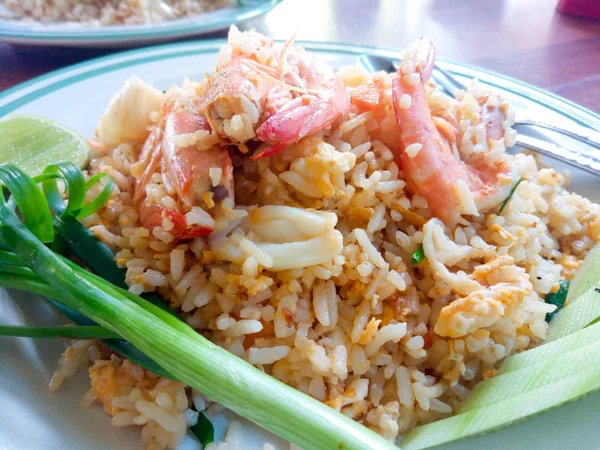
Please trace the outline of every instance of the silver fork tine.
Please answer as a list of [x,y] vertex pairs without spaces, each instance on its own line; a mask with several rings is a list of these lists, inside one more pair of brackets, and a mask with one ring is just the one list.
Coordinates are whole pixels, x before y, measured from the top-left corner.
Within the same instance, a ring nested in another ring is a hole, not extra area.
[[[557,126],[552,124],[529,119],[523,119],[517,118],[515,125],[523,125],[534,126],[551,130],[557,133],[571,138],[577,141],[598,149],[600,149],[600,133],[591,128],[564,124],[566,125]],[[435,64],[433,75],[434,81],[448,94],[455,98],[458,90],[465,90],[466,86],[460,82],[448,72],[436,65]]]
[[462,90],[466,90],[466,86],[453,77],[450,73],[441,68],[437,65],[434,66],[434,71],[432,74],[435,82],[447,93],[453,97],[457,97],[456,96],[457,91]]
[[[573,139],[588,145],[597,149],[600,149],[600,132],[596,131],[592,129],[579,126],[566,125],[560,126],[560,127],[549,123],[541,122],[529,119],[520,119],[516,123],[523,125],[538,127],[547,129],[569,137]],[[567,130],[567,126],[573,128]]]
[[570,150],[547,141],[535,138],[527,135],[519,134],[516,140],[517,145],[562,162],[571,166],[585,171],[600,178],[600,160],[591,152],[583,152]]

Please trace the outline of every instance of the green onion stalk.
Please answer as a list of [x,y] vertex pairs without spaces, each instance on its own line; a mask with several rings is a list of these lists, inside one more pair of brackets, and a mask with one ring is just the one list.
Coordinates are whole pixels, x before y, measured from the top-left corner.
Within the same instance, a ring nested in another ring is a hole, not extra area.
[[[49,201],[59,208],[57,192],[51,192],[47,199],[37,185],[36,181],[48,184],[57,178],[64,178],[64,171],[71,171],[72,167],[59,166],[51,169],[43,180],[33,179],[16,167],[4,164],[0,169],[0,180],[13,196],[7,201],[0,197],[1,247],[11,249],[15,256],[0,259],[1,271],[7,270],[0,279],[5,286],[49,295],[64,306],[92,320],[105,329],[127,340],[174,377],[257,424],[305,449],[394,449],[394,445],[351,419],[316,400],[278,381],[204,338],[185,323],[152,303],[111,284],[60,256],[45,246],[56,238]],[[71,173],[70,178],[78,181],[69,187],[69,196],[77,201],[64,207],[76,218],[81,211],[85,214],[94,208],[86,210],[83,201],[85,197],[79,191],[87,189],[79,177]],[[18,284],[8,280],[11,275],[20,279]],[[18,257],[23,266],[15,265]],[[20,210],[20,220],[15,208]]]

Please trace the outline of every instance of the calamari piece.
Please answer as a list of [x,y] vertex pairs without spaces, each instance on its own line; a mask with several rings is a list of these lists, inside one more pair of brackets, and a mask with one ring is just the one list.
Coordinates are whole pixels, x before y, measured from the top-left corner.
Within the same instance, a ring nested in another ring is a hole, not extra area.
[[247,228],[255,233],[264,240],[274,243],[286,243],[305,240],[323,234],[327,233],[334,228],[337,222],[337,216],[333,213],[306,210],[299,208],[283,206],[268,205],[258,209],[250,216],[250,220]]
[[272,266],[268,268],[273,271],[279,271],[306,267],[324,263],[330,260],[341,253],[343,246],[343,238],[341,233],[337,229],[304,241],[278,244],[272,243],[255,243],[259,248],[272,258]]
[[526,297],[532,293],[532,286],[526,274],[522,278],[512,283],[503,282],[470,294],[465,297],[457,299],[442,309],[433,331],[440,336],[454,338],[459,338],[482,328],[490,326],[500,319],[510,314],[516,306],[520,305]]
[[455,265],[460,261],[468,257],[471,250],[470,246],[459,245],[452,241],[445,233],[443,223],[438,219],[432,218],[423,226],[423,247],[424,253],[428,261],[438,278],[442,279],[447,285],[460,294],[467,295],[483,288],[480,284],[463,271],[452,272],[446,267]]
[[256,235],[257,239],[252,242],[264,255],[264,260],[268,261],[267,268],[276,271],[306,267],[327,262],[342,252],[343,244],[343,238],[340,232],[334,228],[337,223],[337,216],[333,213],[307,210],[293,207],[269,205],[257,209],[251,216],[246,228]]

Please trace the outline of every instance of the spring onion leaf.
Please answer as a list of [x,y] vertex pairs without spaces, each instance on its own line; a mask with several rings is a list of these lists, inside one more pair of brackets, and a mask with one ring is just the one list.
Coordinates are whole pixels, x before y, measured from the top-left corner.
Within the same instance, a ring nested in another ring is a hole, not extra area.
[[[129,342],[121,339],[102,339],[102,344],[111,350],[132,362],[160,376],[178,381],[175,376],[167,372],[161,367]],[[45,297],[49,302],[66,316],[66,317],[77,325],[92,324],[96,323],[68,307],[48,297]],[[2,284],[0,279],[0,285]]]
[[[43,243],[52,242],[54,238],[54,231],[52,225],[52,220],[47,202],[42,192],[38,189],[32,179],[30,183],[25,184],[20,182],[21,176],[24,173],[12,165],[3,165],[0,174],[0,182],[7,186],[13,198],[19,207],[25,224],[30,231]],[[9,222],[4,225],[16,224],[19,220],[17,216],[11,211],[13,217],[6,217]],[[8,209],[6,204],[3,206]]]
[[81,208],[76,214],[77,218],[82,219],[87,217],[94,213],[103,206],[109,199],[114,189],[115,184],[112,178],[107,173],[98,173],[87,180],[85,187],[87,193],[91,188],[102,180],[105,180],[105,185],[98,195],[86,205]]
[[[209,341],[178,320],[168,321],[150,311],[157,307],[149,303],[145,308],[116,289],[110,290],[95,278],[84,276],[85,269],[71,266],[45,246],[19,219],[0,197],[0,221],[4,226],[2,234],[5,243],[41,278],[53,288],[64,293],[57,301],[95,321],[100,325],[121,335],[179,380],[245,417],[305,449],[343,448],[347,450],[370,448],[395,449],[394,445],[346,416],[278,381]],[[38,187],[26,174],[13,167],[0,166],[0,178],[11,192],[16,189],[26,192]],[[19,175],[5,181],[7,170]],[[24,196],[15,199],[19,205]]]
[[[22,290],[41,295],[51,304],[73,322],[77,325],[84,326],[97,326],[95,322],[82,315],[52,298],[59,298],[63,295],[62,291],[57,291],[49,285],[28,268],[12,264],[3,265],[3,260],[6,256],[6,252],[1,252],[0,257],[0,286]],[[103,339],[102,342],[105,346],[136,364],[137,364],[152,372],[164,377],[176,380],[177,378],[163,369],[151,359],[130,343],[119,338],[117,339]]]
[[521,176],[511,190],[508,196],[503,202],[500,207],[496,215],[500,215],[512,197],[523,180],[523,179]]
[[[72,216],[54,217],[54,225],[58,233],[64,238],[75,255],[88,266],[93,273],[97,274],[110,283],[122,289],[128,289],[125,280],[125,272],[116,265],[113,252],[103,243],[97,239],[88,229]],[[147,293],[142,296],[155,305],[166,311],[173,316],[177,315],[160,296],[154,293]]]
[[193,426],[190,429],[194,435],[198,438],[205,448],[209,443],[214,442],[214,427],[212,423],[206,416],[203,412],[199,412],[198,422]]
[[70,163],[59,163],[47,166],[44,171],[44,174],[53,174],[58,176],[64,181],[66,190],[69,194],[69,200],[66,206],[63,200],[62,195],[59,191],[56,178],[46,179],[42,184],[44,193],[48,203],[56,215],[71,214],[81,209],[85,200],[85,195],[86,191],[85,187],[86,181],[84,175],[78,167]]
[[415,265],[419,264],[425,257],[424,252],[423,246],[421,244],[413,254],[412,253],[411,260],[412,264]]
[[20,326],[0,325],[0,336],[12,336],[38,338],[58,338],[89,339],[120,339],[119,335],[111,331],[99,326]]
[[[128,289],[125,280],[125,272],[114,263],[114,255],[108,247],[97,239],[90,231],[77,220],[88,216],[94,213],[106,203],[112,194],[115,184],[108,174],[100,173],[93,176],[86,182],[83,174],[77,166],[71,163],[59,163],[47,167],[43,175],[33,178],[37,182],[42,181],[43,188],[49,203],[56,215],[53,219],[53,224],[56,231],[66,242],[77,257],[82,261],[95,273],[112,283],[121,288]],[[144,297],[176,317],[175,313],[164,300],[154,293],[146,293]],[[87,193],[90,189],[102,180],[106,180],[102,190],[93,200],[85,204]],[[58,187],[57,182],[59,178],[63,180],[68,200],[66,206]]]
[[[45,296],[49,302],[76,324],[83,326],[94,326],[96,323],[79,313],[52,299],[59,298],[62,294],[56,291],[28,268],[21,266],[22,262],[14,254],[4,251],[0,251],[0,286],[19,289]],[[117,335],[115,339],[103,339],[102,344],[133,362],[161,376],[176,380],[174,375],[168,373],[130,343],[120,339]],[[113,292],[115,287],[98,277],[83,270],[82,275],[88,278],[97,280]],[[151,304],[147,305],[140,303],[144,306],[153,311],[163,315],[171,320],[170,315]],[[137,296],[122,289],[119,291],[135,301],[141,301]],[[70,261],[63,259],[70,266],[80,268]]]
[[553,317],[557,314],[559,310],[563,308],[566,300],[570,284],[568,280],[561,280],[559,283],[559,289],[553,293],[549,293],[546,297],[545,302],[549,304],[556,305],[558,308],[554,311],[546,314],[546,321],[550,322]]

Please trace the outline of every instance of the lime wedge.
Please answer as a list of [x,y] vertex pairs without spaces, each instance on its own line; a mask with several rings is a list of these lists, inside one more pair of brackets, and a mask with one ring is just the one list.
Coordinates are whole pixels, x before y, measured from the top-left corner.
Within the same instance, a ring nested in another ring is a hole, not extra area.
[[47,165],[62,162],[72,162],[82,168],[87,164],[89,156],[89,146],[83,137],[66,127],[52,120],[40,116],[15,114],[0,119],[0,164],[9,163],[13,164],[20,168],[33,177],[41,174]]

